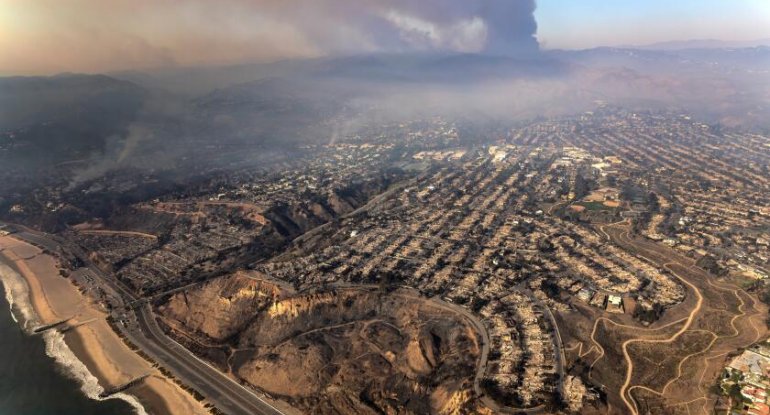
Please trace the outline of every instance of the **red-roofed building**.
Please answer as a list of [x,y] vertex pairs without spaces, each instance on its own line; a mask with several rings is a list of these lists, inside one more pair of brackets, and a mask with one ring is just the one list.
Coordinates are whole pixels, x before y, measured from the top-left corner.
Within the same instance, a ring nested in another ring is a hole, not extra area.
[[749,386],[744,386],[742,390],[741,389],[741,394],[748,399],[755,403],[760,403],[765,404],[767,397],[767,392],[762,389]]
[[753,415],[770,415],[770,408],[767,404],[761,403],[755,403],[752,408],[750,408],[747,412],[748,414]]

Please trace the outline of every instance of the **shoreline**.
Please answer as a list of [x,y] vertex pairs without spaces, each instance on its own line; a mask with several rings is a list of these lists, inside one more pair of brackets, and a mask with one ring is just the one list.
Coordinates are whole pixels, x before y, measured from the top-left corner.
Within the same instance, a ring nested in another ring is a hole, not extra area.
[[[0,240],[0,274],[11,309],[12,317],[26,333],[30,334],[35,327],[65,320],[74,328],[62,333],[56,330],[50,330],[40,334],[46,344],[46,353],[75,380],[79,383],[81,391],[90,398],[96,400],[121,399],[130,404],[138,415],[159,414],[186,415],[191,414],[205,415],[211,413],[199,401],[126,345],[106,320],[107,314],[104,309],[70,280],[59,275],[59,268],[55,259],[38,248],[10,236],[2,236]],[[98,395],[106,389],[116,387],[143,376],[144,380],[122,392],[103,398]]]

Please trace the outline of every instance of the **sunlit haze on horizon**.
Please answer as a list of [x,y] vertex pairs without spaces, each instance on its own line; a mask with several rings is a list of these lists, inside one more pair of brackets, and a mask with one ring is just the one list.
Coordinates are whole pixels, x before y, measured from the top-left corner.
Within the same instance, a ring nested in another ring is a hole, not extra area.
[[[668,2],[660,1],[591,1],[571,2],[554,0],[520,1],[477,0],[383,1],[322,0],[318,1],[232,0],[218,1],[115,1],[77,0],[65,2],[53,0],[26,1],[0,0],[0,74],[51,74],[61,72],[99,72],[175,66],[215,65],[274,61],[284,59],[382,52],[421,52],[428,51],[473,52],[519,56],[540,48],[587,48],[596,46],[641,44],[690,39],[749,40],[770,38],[770,2],[759,0],[732,2],[716,0]],[[656,30],[647,30],[654,22]]]
[[565,1],[561,0],[542,0],[537,3],[538,38],[542,47],[550,49],[557,48],[573,49],[622,45],[643,45],[662,42],[701,39],[715,39],[727,41],[743,41],[764,40],[770,38],[770,0],[741,0],[737,1],[717,0],[622,0],[618,1],[598,0]]
[[770,0],[0,0],[0,290],[0,414],[121,415],[463,414],[600,415],[770,414]]

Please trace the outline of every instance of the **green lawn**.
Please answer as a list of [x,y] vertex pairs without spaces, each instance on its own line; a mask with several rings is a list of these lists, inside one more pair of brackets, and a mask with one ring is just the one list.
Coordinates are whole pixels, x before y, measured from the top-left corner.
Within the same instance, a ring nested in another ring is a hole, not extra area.
[[578,205],[583,206],[587,209],[585,210],[593,211],[608,210],[612,210],[613,208],[608,207],[603,204],[603,202],[581,202],[575,204]]

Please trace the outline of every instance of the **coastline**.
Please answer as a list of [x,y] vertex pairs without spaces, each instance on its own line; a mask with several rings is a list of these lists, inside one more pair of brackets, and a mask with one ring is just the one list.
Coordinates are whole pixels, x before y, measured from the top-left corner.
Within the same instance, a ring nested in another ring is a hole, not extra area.
[[[129,403],[138,415],[153,414],[168,414],[177,415],[198,414],[203,415],[211,413],[190,394],[127,346],[107,322],[107,314],[99,304],[95,302],[68,279],[59,275],[59,269],[55,259],[38,248],[9,236],[2,236],[0,240],[0,274],[13,317],[26,333],[31,333],[36,327],[65,320],[72,328],[64,333],[50,329],[39,335],[45,340],[47,354],[73,378],[79,382],[81,389],[89,398],[97,400],[120,399]],[[140,377],[145,377],[139,384],[105,398],[98,397],[106,389],[117,387]]]

